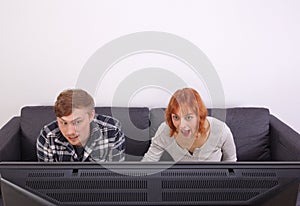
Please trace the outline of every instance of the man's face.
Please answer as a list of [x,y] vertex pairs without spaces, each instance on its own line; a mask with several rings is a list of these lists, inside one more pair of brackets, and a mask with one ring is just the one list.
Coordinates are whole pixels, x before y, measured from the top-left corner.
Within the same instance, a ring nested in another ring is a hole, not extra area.
[[73,111],[69,116],[57,117],[58,124],[59,128],[63,135],[68,141],[71,144],[75,146],[84,146],[86,143],[90,135],[90,124],[91,122],[94,118],[94,114],[95,114],[94,110],[90,110],[90,111],[84,108],[80,109],[73,109]]

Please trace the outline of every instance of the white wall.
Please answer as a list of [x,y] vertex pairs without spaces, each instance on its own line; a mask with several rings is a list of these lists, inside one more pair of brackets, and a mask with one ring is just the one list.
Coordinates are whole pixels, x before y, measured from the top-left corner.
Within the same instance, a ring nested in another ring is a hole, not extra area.
[[[81,1],[77,0],[0,0],[0,89],[1,95],[0,108],[0,127],[4,125],[13,115],[19,115],[20,108],[25,105],[51,105],[60,91],[66,88],[71,88],[76,86],[77,79],[83,67],[89,58],[98,49],[109,42],[124,35],[144,31],[159,31],[171,33],[190,41],[202,50],[210,60],[218,74],[224,89],[227,107],[238,106],[248,106],[267,107],[276,116],[300,133],[299,107],[300,103],[299,89],[300,47],[300,1],[296,0],[166,0],[126,0],[122,1],[110,0]],[[139,106],[165,106],[169,97],[168,93],[155,88],[143,90],[134,95],[128,105]],[[117,72],[117,80],[107,79],[100,89],[105,91],[105,95],[97,98],[97,105],[108,105],[111,101],[111,96],[119,81],[125,78],[128,73],[132,72],[128,62],[123,62],[128,72]],[[172,65],[170,58],[142,57],[146,68],[153,61],[161,67],[168,67]],[[189,85],[197,89],[201,88],[195,80],[189,79]],[[182,69],[178,69],[179,76],[186,74]],[[134,65],[142,61],[134,59]]]

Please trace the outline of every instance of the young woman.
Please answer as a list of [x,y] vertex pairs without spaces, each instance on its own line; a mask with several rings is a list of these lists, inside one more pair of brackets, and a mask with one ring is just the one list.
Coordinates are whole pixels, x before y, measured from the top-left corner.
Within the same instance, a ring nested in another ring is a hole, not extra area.
[[141,161],[159,161],[164,151],[167,151],[175,161],[237,161],[236,150],[233,136],[228,126],[223,122],[213,117],[207,116],[207,110],[197,91],[191,88],[184,88],[175,92],[171,98],[165,113],[166,121],[161,124],[152,140],[151,145]]

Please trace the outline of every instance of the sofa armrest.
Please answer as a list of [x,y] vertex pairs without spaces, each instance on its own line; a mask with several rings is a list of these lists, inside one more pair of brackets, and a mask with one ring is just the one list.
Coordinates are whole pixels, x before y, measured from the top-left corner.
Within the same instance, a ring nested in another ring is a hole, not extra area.
[[299,161],[300,159],[300,134],[299,134],[287,125],[274,116],[270,114],[270,134],[271,148],[271,152],[272,160],[277,161]]
[[20,161],[21,159],[21,150],[20,152],[21,147],[21,143],[20,124],[20,117],[13,117],[10,121],[3,126],[0,131],[0,161]]

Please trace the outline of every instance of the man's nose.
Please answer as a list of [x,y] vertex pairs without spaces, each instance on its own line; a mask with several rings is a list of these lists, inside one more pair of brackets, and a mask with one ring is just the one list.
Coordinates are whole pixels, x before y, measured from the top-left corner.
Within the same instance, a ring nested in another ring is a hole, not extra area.
[[67,129],[67,134],[70,135],[77,133],[76,132],[76,128],[74,124],[68,124]]

